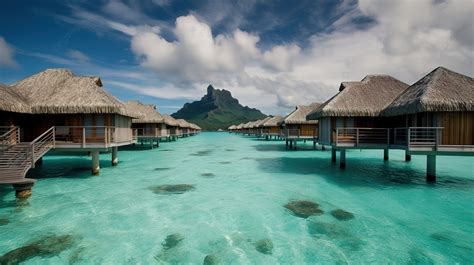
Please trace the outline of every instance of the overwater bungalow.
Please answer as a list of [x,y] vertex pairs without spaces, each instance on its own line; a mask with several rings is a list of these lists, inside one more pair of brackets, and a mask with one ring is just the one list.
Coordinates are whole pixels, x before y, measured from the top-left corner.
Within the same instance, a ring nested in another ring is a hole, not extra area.
[[180,136],[179,122],[171,116],[169,115],[162,115],[164,122],[166,126],[166,129],[169,134],[169,138],[167,139],[171,140],[176,141],[178,137],[179,136]]
[[272,118],[272,116],[269,116],[265,118],[258,121],[255,125],[256,131],[257,129],[256,136],[259,137],[263,137],[263,128],[264,130],[263,124]]
[[178,122],[179,134],[178,136],[181,137],[188,137],[190,134],[189,130],[191,127],[189,123],[186,120],[182,119],[177,119]]
[[278,115],[277,115],[273,117],[272,117],[262,124],[262,136],[267,140],[274,138],[274,139],[278,139],[282,137],[281,124],[283,121],[283,117]]
[[195,135],[199,133],[201,129],[197,124],[187,122],[190,124],[190,134],[191,136]]
[[[8,144],[0,154],[0,184],[14,184],[19,197],[28,197],[31,193],[31,187],[36,180],[25,178],[27,171],[41,161],[43,155],[52,149],[63,151],[82,151],[90,153],[92,157],[92,174],[99,175],[99,152],[110,151],[112,155],[112,165],[116,165],[118,161],[118,146],[132,144],[135,140],[132,134],[131,124],[133,115],[128,113],[124,104],[104,90],[100,78],[96,77],[77,76],[68,69],[48,69],[17,82],[10,86],[1,86],[0,124],[5,132],[1,136],[0,142]],[[13,139],[12,135],[16,135],[15,140],[9,142],[4,139]]]
[[163,116],[158,113],[156,109],[156,106],[151,104],[147,105],[135,100],[132,100],[125,103],[128,111],[138,118],[132,119],[132,124],[133,132],[139,143],[149,143],[152,148],[159,145],[160,140],[164,139],[168,139],[170,136],[165,124]]
[[232,132],[236,129],[236,125],[232,125],[228,127],[228,131],[231,132]]
[[299,105],[290,113],[284,118],[282,124],[284,128],[284,137],[286,141],[286,145],[296,150],[296,145],[298,141],[302,141],[306,142],[308,140],[313,141],[313,146],[315,147],[317,142],[318,134],[318,119],[306,119],[307,115],[317,109],[321,104],[316,102],[309,105]]
[[399,121],[385,118],[380,116],[381,112],[399,95],[408,88],[408,85],[388,75],[368,75],[359,82],[345,82],[341,83],[338,93],[307,115],[307,120],[319,120],[319,133],[318,142],[323,145],[332,146],[332,161],[335,162],[336,158],[336,150],[340,150],[340,164],[341,168],[345,168],[345,150],[350,148],[361,149],[384,149],[384,159],[388,159],[388,154],[390,130],[389,128]]
[[[474,79],[442,67],[438,67],[416,82],[397,97],[383,110],[382,115],[393,121],[393,133],[392,148],[398,148],[405,149],[408,157],[412,155],[427,155],[427,181],[436,181],[436,155],[474,155]],[[402,127],[396,128],[401,122]]]
[[259,120],[255,121],[252,121],[248,127],[249,129],[249,135],[257,136],[258,132],[259,134],[258,124],[263,120]]

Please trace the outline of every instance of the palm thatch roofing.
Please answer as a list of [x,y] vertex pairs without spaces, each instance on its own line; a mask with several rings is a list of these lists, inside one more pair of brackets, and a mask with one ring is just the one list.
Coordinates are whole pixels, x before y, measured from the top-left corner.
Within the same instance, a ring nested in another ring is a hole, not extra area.
[[408,88],[408,85],[388,75],[368,75],[359,82],[343,82],[340,86],[339,93],[328,100],[306,116],[307,119],[312,120],[322,117],[374,117],[379,116],[384,109],[399,95]]
[[474,111],[474,79],[470,77],[450,70],[443,67],[438,67],[416,82],[407,89],[394,100],[382,113],[385,116],[390,116],[412,114],[422,112],[442,112],[465,111]]
[[243,128],[244,124],[245,123],[242,123],[238,125],[237,124],[236,129],[240,129],[239,130]]
[[174,127],[179,125],[178,121],[171,116],[169,115],[162,115],[163,119],[165,124],[169,126],[173,126]]
[[255,127],[262,127],[264,123],[271,119],[272,117],[270,116],[268,117],[267,117],[259,121],[255,124]]
[[133,117],[133,114],[128,113],[123,102],[122,102],[103,89],[101,79],[98,77],[76,76],[71,70],[65,69],[48,69],[17,82],[10,86],[13,91],[25,99],[30,109],[29,113],[36,114],[118,114],[126,116]]
[[266,121],[263,125],[263,127],[274,127],[278,126],[283,122],[284,118],[281,116],[277,115]]
[[245,123],[242,127],[245,129],[250,127],[248,126],[250,126],[252,122],[249,122]]
[[178,126],[181,128],[191,128],[189,123],[186,120],[182,119],[177,119],[178,123]]
[[234,130],[236,126],[234,125],[232,125],[228,127],[228,130]]
[[190,128],[196,130],[201,130],[201,129],[197,124],[193,123],[189,123],[188,121],[188,124],[190,124]]
[[249,128],[256,128],[257,126],[257,124],[262,120],[258,120],[256,121],[252,121],[250,125],[249,124]]
[[28,113],[32,112],[27,102],[27,98],[24,97],[12,89],[12,87],[2,84],[0,84],[0,111],[13,112],[24,113]]
[[164,123],[164,119],[162,115],[156,111],[156,106],[151,104],[147,105],[135,100],[130,100],[125,103],[128,112],[133,114],[133,115],[138,118],[132,119],[132,123]]
[[309,105],[300,105],[298,106],[290,113],[284,118],[284,123],[287,124],[317,124],[318,122],[319,121],[313,119],[309,120],[306,119],[306,116],[310,113],[318,108],[321,104],[322,103],[319,103],[315,102]]

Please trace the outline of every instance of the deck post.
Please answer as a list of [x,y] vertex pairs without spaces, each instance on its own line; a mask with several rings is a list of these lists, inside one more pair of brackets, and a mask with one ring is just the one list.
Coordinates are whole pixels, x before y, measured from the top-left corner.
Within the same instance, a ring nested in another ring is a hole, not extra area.
[[411,161],[411,154],[410,156],[406,150],[405,153],[405,161],[408,161],[406,162]]
[[92,174],[95,175],[99,175],[100,170],[99,155],[99,151],[92,151]]
[[112,147],[112,166],[116,166],[118,163],[118,147]]
[[288,140],[286,140],[286,147],[288,147],[289,143],[288,144]]
[[334,164],[336,161],[336,150],[337,149],[333,148],[331,150],[331,160]]
[[324,146],[323,144],[321,150],[323,151],[327,150],[325,148],[325,144]]
[[316,142],[317,141],[313,140],[313,149],[316,149]]
[[294,144],[294,150],[297,150],[297,142],[295,139]]
[[340,152],[340,167],[341,169],[345,169],[346,163],[346,151],[345,149],[341,149]]
[[290,149],[294,148],[293,147],[293,141],[290,141]]
[[389,149],[387,148],[388,149],[384,149],[384,161],[390,160],[389,159]]
[[436,182],[436,155],[427,155],[427,170],[426,181],[429,182]]
[[13,186],[15,190],[15,195],[17,199],[26,199],[32,196],[32,188],[34,184],[35,183],[25,183],[23,184],[13,184]]

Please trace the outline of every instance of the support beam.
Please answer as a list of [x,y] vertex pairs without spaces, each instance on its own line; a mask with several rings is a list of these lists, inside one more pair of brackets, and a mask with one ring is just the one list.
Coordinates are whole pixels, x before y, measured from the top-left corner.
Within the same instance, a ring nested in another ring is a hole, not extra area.
[[341,169],[345,169],[346,165],[346,149],[341,149],[340,152],[340,167]]
[[411,156],[410,154],[409,156],[407,151],[405,151],[405,161],[408,161],[406,162],[411,161]]
[[313,149],[316,149],[316,142],[317,141],[313,140]]
[[297,150],[297,141],[294,141],[294,150]]
[[387,148],[388,149],[384,149],[384,161],[390,160],[389,159],[389,149]]
[[118,163],[118,147],[112,147],[112,166],[116,166]]
[[100,170],[99,155],[99,151],[92,151],[92,174],[95,175],[99,175]]
[[288,140],[286,140],[286,147],[288,147],[289,143],[288,144]]
[[320,150],[325,151],[326,150],[324,145],[322,145],[322,149]]
[[336,150],[337,149],[333,148],[331,150],[331,160],[334,164],[336,161]]
[[436,155],[427,155],[427,170],[426,181],[429,182],[436,182]]
[[293,147],[293,141],[290,141],[290,149],[294,148]]

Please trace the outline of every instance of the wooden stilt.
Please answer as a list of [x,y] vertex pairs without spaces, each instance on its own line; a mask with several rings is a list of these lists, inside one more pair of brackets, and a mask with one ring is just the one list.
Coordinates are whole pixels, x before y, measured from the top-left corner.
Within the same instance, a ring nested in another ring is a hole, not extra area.
[[436,155],[427,155],[427,170],[426,181],[429,182],[436,182]]
[[336,150],[337,149],[333,148],[331,150],[331,160],[334,164],[336,161]]
[[411,161],[411,155],[408,154],[406,150],[405,153],[405,161],[408,161],[406,162]]
[[384,149],[384,161],[390,160],[389,159],[389,149]]
[[112,147],[112,166],[116,166],[118,163],[118,147]]
[[92,174],[95,175],[99,175],[100,170],[99,155],[99,151],[92,151]]
[[346,165],[346,151],[345,149],[341,149],[340,152],[340,167],[341,169],[345,169]]

